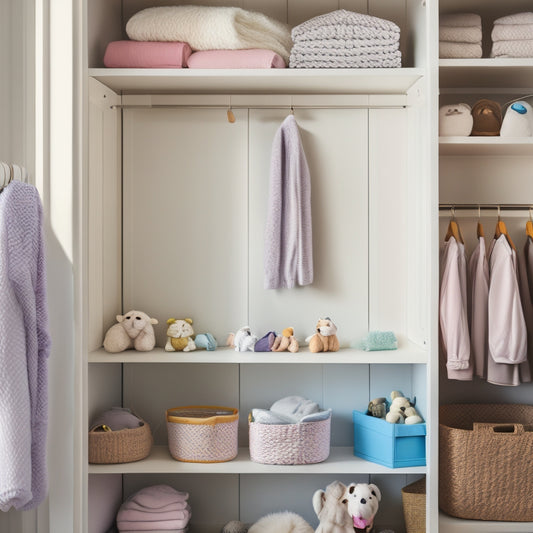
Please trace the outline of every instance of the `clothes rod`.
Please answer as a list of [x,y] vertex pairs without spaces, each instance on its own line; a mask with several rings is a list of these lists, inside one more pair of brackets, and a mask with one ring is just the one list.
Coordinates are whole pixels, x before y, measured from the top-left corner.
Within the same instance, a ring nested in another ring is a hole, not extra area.
[[236,109],[259,109],[276,110],[285,109],[292,111],[299,109],[404,109],[408,106],[400,105],[393,105],[389,106],[383,105],[351,105],[347,104],[331,105],[295,105],[291,106],[281,105],[223,105],[219,104],[207,105],[183,104],[156,104],[152,105],[146,104],[117,104],[109,106],[112,109],[170,109],[177,108],[200,109],[219,109],[223,110]]
[[524,210],[533,209],[533,203],[529,204],[439,204],[439,210],[479,210],[477,209],[485,210],[489,209],[492,210],[496,210],[500,209],[505,210]]

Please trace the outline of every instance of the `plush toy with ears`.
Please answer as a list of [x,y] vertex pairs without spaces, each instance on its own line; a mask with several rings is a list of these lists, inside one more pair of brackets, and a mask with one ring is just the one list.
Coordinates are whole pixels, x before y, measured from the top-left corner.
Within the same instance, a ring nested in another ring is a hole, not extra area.
[[179,319],[171,318],[167,320],[168,329],[167,327],[167,342],[165,346],[165,351],[169,352],[178,351],[182,351],[187,352],[196,350],[196,346],[192,336],[195,334],[192,326],[193,322],[191,318]]
[[305,340],[309,343],[309,350],[314,353],[320,352],[337,351],[339,350],[339,342],[336,334],[338,329],[329,317],[319,319],[316,328],[316,333]]
[[117,315],[116,319],[118,323],[110,327],[105,336],[103,344],[105,351],[112,353],[118,353],[130,349],[134,349],[138,351],[151,351],[155,345],[155,337],[153,325],[158,324],[158,320],[154,318],[150,318],[146,313],[139,311],[133,310],[123,315]]
[[326,490],[317,490],[314,494],[312,500],[313,508],[320,521],[320,524],[314,533],[354,533],[353,521],[348,512],[347,505],[347,499],[345,498],[346,486],[342,483],[338,481],[334,481],[326,487]]
[[292,353],[298,352],[299,348],[298,342],[294,336],[294,330],[291,326],[283,330],[281,336],[277,336],[271,349],[271,351],[280,352],[284,351],[288,351]]
[[347,502],[348,513],[352,517],[353,523],[353,528],[356,533],[372,533],[374,530],[373,524],[374,518],[378,510],[381,499],[381,493],[378,487],[374,484],[369,484],[361,483],[359,484],[351,483],[345,491],[344,498]]

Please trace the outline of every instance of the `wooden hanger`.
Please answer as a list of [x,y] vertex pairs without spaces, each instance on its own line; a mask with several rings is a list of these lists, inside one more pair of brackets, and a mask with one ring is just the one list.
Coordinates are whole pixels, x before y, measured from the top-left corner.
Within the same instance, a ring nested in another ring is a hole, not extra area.
[[458,243],[464,244],[464,240],[461,233],[459,226],[455,219],[455,211],[453,207],[452,210],[451,217],[449,224],[447,232],[445,237],[445,241],[447,241],[453,236]]
[[484,231],[483,226],[481,222],[481,210],[479,205],[478,207],[478,215],[477,230],[477,234],[478,240],[480,237],[484,237]]
[[500,209],[498,205],[498,219],[495,231],[495,236],[494,234],[495,239],[499,238],[501,235],[505,235],[506,238],[508,242],[512,249],[516,252],[516,248],[512,240],[507,231],[507,229],[505,223],[501,220],[500,215]]
[[531,211],[531,207],[530,206],[529,213],[529,219],[526,223],[526,235],[532,239],[533,239],[533,224]]

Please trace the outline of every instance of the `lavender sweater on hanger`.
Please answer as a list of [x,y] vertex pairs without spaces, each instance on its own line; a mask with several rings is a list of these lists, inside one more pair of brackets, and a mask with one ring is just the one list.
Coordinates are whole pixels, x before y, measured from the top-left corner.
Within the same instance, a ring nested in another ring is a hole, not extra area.
[[0,381],[2,389],[0,400],[0,510],[7,510],[12,506],[18,509],[29,509],[37,506],[45,498],[47,487],[46,452],[47,408],[47,361],[50,349],[46,303],[45,282],[45,270],[42,229],[42,208],[37,190],[33,186],[13,181],[0,195]]
[[268,211],[265,235],[265,245],[264,268],[265,276],[264,285],[266,289],[292,288],[296,285],[307,285],[313,282],[311,203],[311,189],[309,169],[301,142],[298,126],[293,115],[288,115],[278,130],[273,141],[270,174],[270,187],[268,203]]

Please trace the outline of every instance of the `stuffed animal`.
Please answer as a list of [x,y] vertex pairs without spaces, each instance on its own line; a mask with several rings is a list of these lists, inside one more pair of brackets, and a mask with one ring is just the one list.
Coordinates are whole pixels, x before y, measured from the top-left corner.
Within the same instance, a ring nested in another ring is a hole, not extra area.
[[314,533],[313,528],[300,516],[294,513],[288,511],[270,514],[263,517],[250,527],[247,533]]
[[158,324],[158,320],[150,317],[144,312],[132,310],[125,314],[116,316],[117,323],[110,327],[105,336],[103,344],[105,351],[112,353],[118,353],[132,348],[138,351],[151,351],[155,345],[155,337],[153,325]]
[[320,352],[335,351],[339,351],[339,342],[337,336],[336,337],[337,328],[330,318],[328,317],[319,319],[316,328],[316,333],[305,340],[309,343],[309,350],[314,353]]
[[502,122],[502,111],[499,103],[488,99],[481,99],[472,107],[473,126],[471,136],[499,136]]
[[248,533],[250,525],[240,521],[232,520],[226,524],[223,528],[221,533]]
[[422,423],[423,419],[416,410],[414,404],[410,402],[408,398],[403,397],[401,393],[397,391],[392,391],[391,396],[392,400],[389,411],[386,416],[386,421],[390,423],[400,423],[413,424]]
[[387,411],[386,397],[380,397],[382,398],[377,398],[370,401],[368,407],[367,414],[379,418],[385,418]]
[[506,111],[502,124],[500,132],[500,137],[528,137],[533,135],[533,109],[526,101],[519,101],[513,103]]
[[255,344],[258,340],[257,336],[252,334],[249,326],[240,328],[234,335],[233,342],[235,347],[235,351],[242,352],[250,351],[253,352]]
[[473,119],[470,106],[463,103],[458,104],[448,105],[440,107],[439,112],[439,136],[468,136],[471,134],[473,125]]
[[179,319],[171,318],[166,321],[168,326],[166,334],[167,334],[167,341],[164,350],[168,352],[181,351],[187,352],[196,350],[196,346],[192,337],[195,334],[192,326],[193,322],[191,318]]
[[283,329],[281,336],[277,336],[271,349],[271,351],[279,352],[286,351],[286,350],[292,353],[298,352],[299,348],[298,342],[294,336],[294,329],[291,327]]
[[214,336],[210,333],[204,333],[200,334],[197,334],[194,339],[194,342],[197,348],[204,348],[208,351],[212,351],[216,350],[217,342]]
[[374,531],[373,522],[379,507],[379,502],[381,499],[381,493],[378,487],[374,484],[358,483],[360,484],[351,483],[347,488],[344,495],[344,499],[347,500],[347,510],[353,521],[353,528],[356,533],[370,533]]
[[338,481],[334,481],[326,487],[326,490],[317,490],[314,494],[312,500],[313,508],[320,522],[318,527],[314,533],[354,533],[353,521],[348,512],[347,505],[347,498],[345,498],[346,486],[342,483]]

